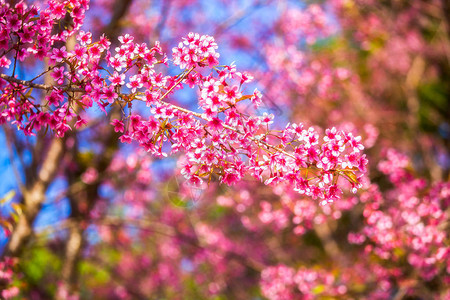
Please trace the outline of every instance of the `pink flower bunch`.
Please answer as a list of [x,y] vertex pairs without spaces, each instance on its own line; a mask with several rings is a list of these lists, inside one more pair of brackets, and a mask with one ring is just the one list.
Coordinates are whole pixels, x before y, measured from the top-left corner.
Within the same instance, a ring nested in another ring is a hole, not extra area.
[[280,26],[283,31],[287,36],[287,40],[293,42],[297,42],[302,39],[306,39],[307,44],[312,44],[320,37],[324,38],[330,35],[333,31],[330,20],[328,18],[326,13],[319,4],[312,4],[303,9],[293,8],[286,11],[282,19]]
[[[85,15],[85,11],[89,8],[89,0],[72,0],[58,1],[52,0],[48,1],[48,7],[41,11],[34,5],[28,6],[25,2],[21,1],[12,7],[4,0],[0,0],[0,49],[8,49],[11,42],[17,43],[15,49],[18,55],[19,60],[22,61],[31,54],[40,59],[46,57],[52,51],[51,48],[56,41],[65,41],[69,37],[79,30],[83,23]],[[51,32],[54,24],[61,22],[66,15],[68,12],[73,21],[71,25],[55,34]],[[7,58],[4,56],[2,66],[7,68]]]
[[206,35],[201,36],[197,33],[192,33],[192,32],[188,34],[188,36],[183,38],[183,42],[180,42],[178,46],[172,49],[173,56],[173,60],[174,64],[180,66],[181,69],[190,68],[197,65],[204,66],[209,66],[210,68],[218,64],[219,53],[215,51],[218,47],[213,37]]
[[378,169],[384,174],[389,176],[390,181],[394,183],[400,183],[408,180],[412,180],[413,178],[411,173],[407,171],[407,168],[411,166],[411,163],[408,156],[402,153],[401,153],[394,149],[391,148],[386,150],[386,160],[380,161],[378,165]]
[[[266,184],[275,184],[286,180],[292,183],[298,192],[321,200],[323,204],[339,199],[341,191],[337,184],[338,178],[343,177],[350,181],[354,192],[360,186],[358,177],[355,172],[364,173],[367,161],[361,151],[363,147],[359,137],[355,137],[350,133],[345,133],[334,128],[327,130],[323,145],[319,142],[319,134],[312,128],[304,129],[302,124],[290,124],[280,133],[268,129],[272,118],[248,116],[242,111],[238,103],[248,99],[258,105],[260,94],[256,91],[251,95],[243,95],[241,84],[251,80],[250,76],[237,72],[235,66],[227,66],[217,70],[217,75],[211,74],[205,76],[198,72],[193,72],[195,65],[187,71],[176,77],[166,76],[161,86],[151,85],[142,98],[150,108],[152,116],[144,119],[139,115],[130,115],[128,126],[116,119],[113,123],[117,131],[125,131],[120,140],[127,142],[135,140],[147,151],[155,155],[164,157],[171,153],[184,152],[185,156],[181,172],[193,185],[200,185],[203,177],[209,180],[216,174],[222,182],[231,185],[237,182],[248,173],[261,180],[267,175]],[[182,82],[193,82],[200,87],[199,106],[204,112],[196,113],[166,102],[164,98],[173,90],[183,87]],[[139,83],[131,88],[134,94],[143,86]],[[140,79],[139,73],[129,79],[134,82]],[[192,78],[191,73],[196,75]]]
[[5,257],[1,262],[0,260],[0,286],[1,288],[0,295],[2,299],[11,299],[15,297],[19,294],[19,290],[17,286],[12,286],[12,282],[14,271],[13,272],[14,261],[13,259],[9,257]]
[[430,186],[422,179],[415,178],[407,169],[409,162],[404,155],[389,149],[387,153],[387,160],[380,162],[379,169],[388,174],[395,187],[384,196],[374,187],[362,195],[362,199],[366,204],[363,214],[365,218],[365,227],[358,233],[351,233],[348,238],[351,243],[365,245],[365,250],[367,254],[373,253],[381,259],[388,261],[395,266],[404,267],[401,262],[405,261],[417,271],[422,280],[429,281],[442,272],[450,281],[450,253],[446,243],[449,237],[444,225],[448,217],[446,212],[450,204],[450,183],[436,183]]
[[294,283],[295,270],[289,267],[282,265],[277,266],[269,267],[261,271],[261,280],[260,284],[262,292],[264,296],[271,300],[285,300],[294,299]]
[[325,271],[309,269],[303,267],[296,271],[292,268],[282,265],[265,268],[261,273],[260,287],[264,296],[271,300],[308,299],[317,299],[317,297],[336,297],[345,294],[347,291],[347,287],[336,280],[334,275]]
[[[78,110],[91,108],[95,102],[106,115],[107,108],[116,105],[129,110],[122,118],[111,121],[115,131],[122,132],[121,141],[128,143],[134,140],[144,149],[154,155],[162,157],[179,152],[184,154],[184,161],[181,172],[191,184],[198,185],[216,175],[221,182],[231,186],[249,174],[269,185],[287,182],[298,192],[319,200],[322,205],[339,199],[342,192],[338,182],[341,177],[349,181],[353,192],[360,187],[360,179],[367,163],[360,137],[333,128],[327,130],[323,142],[314,127],[306,128],[301,124],[288,124],[282,131],[270,129],[274,117],[264,114],[260,116],[249,114],[240,102],[248,100],[258,107],[261,102],[261,95],[256,89],[252,94],[244,95],[244,85],[253,79],[247,72],[239,73],[234,65],[217,68],[219,54],[213,37],[189,33],[177,47],[173,48],[173,62],[183,70],[180,75],[171,76],[155,70],[155,64],[165,65],[169,62],[158,41],[151,49],[144,43],[135,43],[133,36],[126,34],[118,38],[120,45],[110,52],[111,43],[103,35],[95,43],[90,32],[79,31],[76,37],[79,43],[71,50],[48,43],[44,54],[50,56],[50,73],[57,83],[53,85],[44,85],[17,79],[13,76],[2,75],[0,101],[1,114],[0,123],[12,122],[29,135],[42,128],[51,128],[59,138],[73,128],[81,128],[89,122]],[[196,112],[174,105],[168,101],[169,96],[185,85],[200,87],[199,106],[202,112]],[[48,18],[59,19],[67,12],[74,14],[77,26],[82,22],[84,14],[75,7],[76,3],[87,9],[87,2],[65,1],[61,3],[49,1],[49,10],[42,11],[38,18],[45,18],[48,11]],[[23,25],[11,26],[11,18],[25,21],[18,12],[27,8],[18,4],[15,9],[4,9],[2,27],[17,27],[19,31],[11,34],[18,36]],[[133,104],[137,101],[146,102],[151,116],[147,117],[132,112]],[[42,102],[31,97],[32,87],[45,90],[49,93]],[[39,44],[39,33],[51,41],[49,24],[30,40]],[[22,43],[18,40],[8,40],[7,47],[12,50]],[[68,31],[52,40],[63,39],[74,32]],[[210,74],[203,74],[207,66],[214,69]],[[37,14],[37,9],[32,10],[28,15]],[[34,80],[41,78],[45,72],[36,76]]]
[[265,92],[272,97],[276,97],[280,102],[286,102],[290,97],[286,95],[286,91],[292,91],[296,97],[291,101],[305,101],[309,100],[311,96],[319,96],[317,100],[325,103],[339,101],[343,98],[342,88],[346,83],[354,78],[355,74],[350,70],[344,67],[335,68],[332,61],[315,59],[311,61],[312,53],[302,48],[298,48],[296,43],[289,43],[285,39],[283,44],[269,45],[264,46],[265,55],[267,56],[268,71],[264,73],[263,81],[268,84],[274,80],[279,80],[280,77],[284,79],[278,87],[269,85],[269,90]]
[[[310,198],[305,195],[301,196],[293,189],[292,185],[286,184],[279,184],[268,190],[261,189],[258,182],[249,183],[249,181],[239,183],[234,192],[230,192],[219,196],[216,199],[217,204],[225,208],[230,209],[239,216],[240,222],[244,227],[251,231],[256,231],[260,228],[264,228],[276,235],[284,230],[290,230],[295,234],[300,236],[331,220],[337,220],[341,218],[345,212],[353,210],[359,202],[357,196],[345,195],[331,205],[323,205],[319,202],[312,204]],[[274,199],[268,196],[269,192],[278,196]],[[254,191],[262,191],[258,194]]]

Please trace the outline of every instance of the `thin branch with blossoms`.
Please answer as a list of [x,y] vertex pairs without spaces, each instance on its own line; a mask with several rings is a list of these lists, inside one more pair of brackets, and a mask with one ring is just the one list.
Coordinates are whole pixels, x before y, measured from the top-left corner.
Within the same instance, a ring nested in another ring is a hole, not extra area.
[[[5,74],[1,74],[3,91],[0,97],[1,114],[0,123],[12,122],[28,136],[43,128],[51,128],[58,137],[63,137],[68,130],[73,130],[70,121],[76,116],[75,129],[87,123],[74,107],[89,108],[95,103],[107,114],[106,107],[116,105],[129,108],[129,114],[111,122],[115,131],[123,133],[119,140],[128,143],[134,140],[148,152],[156,156],[163,157],[179,152],[184,154],[181,172],[191,184],[198,185],[205,179],[211,180],[212,176],[218,176],[222,183],[232,185],[248,174],[269,184],[289,183],[295,191],[319,200],[323,204],[339,199],[342,191],[337,179],[344,177],[354,193],[359,186],[367,163],[359,137],[334,129],[327,129],[324,142],[320,144],[319,133],[312,127],[305,128],[303,124],[289,124],[282,130],[270,130],[269,125],[273,121],[265,115],[244,114],[240,102],[250,100],[256,109],[261,103],[261,93],[256,90],[250,95],[242,95],[243,85],[250,82],[253,77],[246,73],[237,72],[235,65],[218,66],[218,47],[213,37],[190,33],[171,51],[173,64],[183,70],[181,74],[172,76],[156,72],[155,65],[168,65],[169,60],[157,41],[151,49],[144,43],[134,43],[134,37],[128,34],[119,37],[120,46],[115,48],[115,53],[110,50],[111,43],[103,36],[96,42],[92,42],[92,33],[81,31],[75,36],[79,42],[72,51],[56,47],[55,42],[76,33],[67,31],[66,36],[51,36],[50,26],[34,31],[34,37],[48,36],[52,49],[43,45],[38,50],[33,38],[26,43],[19,42],[23,26],[8,26],[8,19],[19,18],[30,27],[47,16],[46,22],[57,22],[64,14],[54,15],[53,11],[42,11],[40,15],[32,19],[28,16],[39,12],[32,8],[10,8],[6,4],[3,10],[2,28],[18,39],[13,39],[6,46],[24,49],[23,57],[43,50],[43,56],[50,56],[50,68],[57,85],[45,85],[19,79]],[[201,112],[191,111],[168,102],[167,97],[179,89],[183,89],[183,84],[199,88],[198,106]],[[148,119],[131,111],[135,100],[145,101],[152,115]],[[44,89],[50,94],[41,103],[31,98],[31,88]],[[9,68],[11,60],[2,56],[3,67]],[[25,17],[17,12],[24,9],[30,11]],[[71,10],[69,1],[64,1],[63,8]],[[50,8],[57,3],[50,1]]]

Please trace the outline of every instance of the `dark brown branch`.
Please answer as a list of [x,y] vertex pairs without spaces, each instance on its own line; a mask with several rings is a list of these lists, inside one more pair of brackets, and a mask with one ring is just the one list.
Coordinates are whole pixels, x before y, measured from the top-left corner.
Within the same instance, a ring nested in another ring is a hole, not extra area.
[[122,19],[126,14],[133,1],[131,0],[118,0],[115,2],[113,15],[109,23],[109,24],[104,31],[106,36],[111,40],[113,40],[118,36],[121,25],[120,23]]
[[445,19],[446,30],[448,38],[450,39],[450,0],[442,0],[443,15]]
[[[72,149],[69,160],[76,162],[77,170],[66,170],[66,174],[70,185],[80,184],[81,188],[69,192],[68,196],[71,207],[71,213],[68,221],[69,234],[66,245],[62,274],[63,281],[66,289],[71,294],[76,294],[78,291],[78,276],[77,267],[85,241],[83,236],[85,228],[84,224],[89,223],[89,214],[99,198],[98,191],[103,179],[102,174],[105,172],[118,148],[119,139],[119,135],[110,128],[106,127],[108,131],[104,136],[102,143],[105,147],[101,154],[92,162],[87,163],[80,160],[80,154],[76,146]],[[90,167],[96,169],[99,175],[96,181],[90,184],[87,184],[80,181],[80,176]],[[113,116],[119,112],[116,106],[112,111]],[[72,138],[76,139],[76,135]]]

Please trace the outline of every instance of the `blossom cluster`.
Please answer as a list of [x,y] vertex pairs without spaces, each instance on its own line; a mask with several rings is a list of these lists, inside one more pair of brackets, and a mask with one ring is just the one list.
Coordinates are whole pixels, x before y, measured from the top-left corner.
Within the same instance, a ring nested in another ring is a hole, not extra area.
[[[55,87],[46,98],[47,104],[31,101],[31,91],[28,86],[23,86],[20,80],[14,80],[17,64],[27,59],[36,58],[41,60],[50,56],[50,61],[58,64],[48,69],[53,71],[52,75],[59,84],[63,83],[64,76],[69,75],[61,64],[68,56],[65,46],[59,48],[55,46],[60,42],[64,42],[78,31],[84,20],[84,13],[89,7],[89,0],[48,1],[48,7],[41,11],[34,5],[28,7],[26,3],[20,2],[11,7],[9,3],[0,0],[0,49],[4,49],[0,59],[0,67],[12,69],[12,83],[0,78],[0,86],[2,90],[0,97],[1,112],[0,117],[0,124],[10,121],[27,134],[32,134],[33,130],[38,130],[42,127],[48,126],[60,136],[69,128],[66,121],[72,117],[72,113],[67,103],[63,103],[63,90]],[[51,114],[42,110],[45,105],[56,105]],[[70,26],[64,25],[64,18],[66,14],[70,15],[72,21]],[[53,32],[54,26],[63,27],[58,33]],[[33,81],[47,73],[44,72],[29,82]],[[72,76],[73,83],[77,80],[77,76]],[[71,75],[75,73],[72,65]],[[30,85],[42,88],[42,85]]]
[[19,294],[19,290],[17,286],[12,286],[13,274],[14,274],[13,269],[14,263],[14,259],[10,257],[5,257],[0,262],[0,295],[2,299],[11,299],[15,297]]
[[[359,0],[334,0],[308,4],[266,2],[281,11],[272,22],[248,22],[254,34],[229,34],[231,47],[250,49],[253,45],[264,44],[258,51],[256,76],[266,95],[249,91],[252,75],[237,70],[235,65],[219,65],[218,46],[213,37],[189,32],[171,52],[155,41],[148,45],[138,40],[161,30],[168,23],[174,36],[209,17],[189,1],[170,1],[170,15],[163,0],[160,17],[147,9],[148,1],[134,1],[125,16],[126,33],[111,41],[104,36],[97,38],[97,25],[109,18],[93,16],[92,32],[80,31],[89,0],[27,1],[36,5],[49,5],[44,10],[20,1],[0,1],[0,124],[10,122],[27,135],[47,130],[58,137],[67,136],[66,146],[75,145],[70,130],[86,145],[85,131],[98,133],[110,123],[122,142],[140,145],[116,155],[107,171],[74,160],[60,170],[83,169],[80,186],[101,184],[101,199],[92,199],[96,206],[83,214],[80,227],[93,226],[102,239],[83,252],[83,277],[88,278],[90,292],[100,298],[172,298],[182,294],[187,298],[224,298],[313,299],[321,298],[390,299],[450,299],[450,261],[448,225],[450,198],[448,182],[429,183],[414,174],[408,156],[390,149],[377,169],[374,184],[369,184],[366,175],[367,160],[362,150],[375,146],[372,153],[389,144],[411,150],[416,163],[430,170],[431,178],[446,178],[448,151],[436,142],[440,139],[420,136],[428,121],[413,124],[403,109],[414,115],[409,96],[425,105],[428,93],[446,82],[440,71],[443,51],[448,42],[440,1],[391,4],[387,1]],[[0,298],[14,298],[18,294],[11,261],[0,262]],[[305,122],[283,125],[258,105],[276,98],[276,105],[291,105],[291,115]],[[187,180],[181,184],[162,167],[152,174],[153,156],[160,157],[179,155],[178,168]],[[193,110],[175,105],[180,88],[198,92]],[[445,106],[424,115],[430,115],[445,140]],[[394,129],[403,129],[413,126],[416,140],[400,140]],[[72,298],[65,284],[59,284],[56,298]],[[93,1],[92,8],[112,9],[110,0]],[[21,285],[23,297],[34,296],[34,286]],[[239,15],[249,18],[259,1]],[[48,270],[40,282],[52,281],[54,271]],[[218,182],[238,185],[233,189],[218,188]],[[353,191],[364,189],[359,195],[342,195],[344,189]],[[104,277],[105,271],[116,279],[113,287]],[[226,3],[226,13],[235,13],[236,5]],[[186,18],[188,5],[193,8],[195,16]],[[216,28],[218,35],[227,26],[228,21]],[[91,259],[99,272],[89,272]],[[360,136],[359,127],[367,132],[363,142]],[[380,130],[383,141],[374,143]],[[253,286],[260,277],[260,292]],[[100,126],[103,115],[96,110],[103,110],[105,127]],[[212,183],[207,190],[201,189],[205,182]],[[305,121],[327,128],[310,127]],[[240,180],[249,175],[258,180]],[[175,76],[173,65],[182,70]],[[198,190],[203,201],[195,201]],[[271,187],[262,189],[260,181]]]
[[387,159],[379,163],[379,169],[384,173],[389,176],[394,187],[386,197],[374,186],[362,195],[362,201],[367,202],[363,213],[366,221],[365,225],[360,232],[349,234],[348,238],[351,243],[365,245],[365,253],[373,253],[383,260],[398,264],[405,260],[415,269],[422,280],[429,281],[442,272],[446,274],[447,281],[450,280],[450,252],[447,243],[449,236],[445,229],[445,224],[448,218],[447,211],[450,204],[450,183],[438,182],[429,186],[424,179],[416,178],[405,168],[411,164],[405,155],[390,148],[387,152]]
[[[44,51],[35,57],[50,56],[50,68],[29,82],[14,78],[16,58],[11,76],[2,73],[0,102],[1,112],[0,124],[9,121],[29,135],[42,128],[51,128],[60,138],[69,130],[83,128],[89,121],[87,116],[79,113],[80,109],[86,110],[95,104],[106,113],[109,107],[121,107],[122,117],[111,121],[115,131],[122,132],[121,141],[127,143],[134,140],[149,153],[162,157],[179,152],[185,154],[181,172],[192,184],[198,185],[217,176],[221,182],[231,186],[248,174],[268,184],[287,182],[297,191],[318,200],[322,205],[339,199],[342,192],[338,182],[339,178],[345,178],[354,193],[360,186],[360,178],[365,172],[367,161],[362,151],[361,138],[334,128],[327,129],[322,141],[316,129],[295,123],[289,124],[282,130],[272,130],[273,116],[266,113],[261,116],[248,113],[240,102],[247,100],[253,103],[256,109],[261,103],[261,94],[256,89],[252,94],[244,95],[244,86],[254,78],[246,72],[238,72],[234,65],[218,66],[217,44],[212,36],[189,33],[177,47],[172,49],[172,62],[183,70],[180,74],[172,76],[156,71],[155,65],[167,65],[169,60],[157,41],[151,48],[144,43],[135,43],[133,36],[126,34],[118,38],[119,44],[112,52],[110,41],[104,36],[94,43],[91,32],[79,31],[76,36],[78,42],[72,50],[51,42],[43,49],[38,39],[44,38],[54,41],[68,36],[74,32],[65,30],[63,34],[51,35],[50,29],[61,20],[67,10],[75,20],[75,29],[81,24],[83,13],[74,7],[74,1],[49,2],[50,8],[41,12],[29,25],[24,25],[28,17],[36,15],[39,11],[33,7],[23,15],[27,8],[17,4],[14,9],[4,5],[1,31],[11,26],[16,39],[3,43],[7,51]],[[200,112],[195,112],[170,103],[168,97],[186,85],[200,88],[198,103]],[[133,104],[140,101],[146,102],[151,117],[133,112]],[[33,83],[49,71],[53,78],[55,85],[45,85]],[[20,37],[27,26],[41,28],[32,34],[25,44]],[[34,100],[32,88],[47,90],[44,100]],[[11,25],[11,20],[19,18],[21,22],[16,26]],[[34,26],[45,17],[45,26]],[[87,9],[88,2],[78,3]],[[10,64],[4,64],[4,68],[11,68]],[[2,58],[11,57],[3,53]]]
[[243,96],[238,83],[251,80],[231,67],[217,70],[217,78],[212,74],[205,76],[196,72],[196,80],[201,89],[199,103],[202,113],[193,113],[163,101],[146,100],[153,115],[145,119],[135,114],[130,116],[128,127],[118,120],[112,121],[118,131],[123,131],[122,141],[128,142],[135,140],[150,153],[159,156],[166,156],[169,150],[171,155],[180,151],[186,154],[180,171],[193,185],[200,185],[203,179],[210,180],[212,176],[219,176],[220,182],[231,185],[240,180],[248,173],[266,184],[277,184],[286,181],[298,192],[319,200],[324,204],[339,199],[341,191],[337,184],[339,177],[346,178],[354,192],[360,187],[359,179],[355,172],[363,174],[367,163],[360,138],[336,129],[327,129],[322,142],[317,131],[311,127],[307,128],[302,124],[290,124],[282,131],[269,130],[273,115],[251,116],[245,114],[236,103],[246,99],[258,104],[260,100],[260,94],[256,91],[251,95]]
[[279,25],[286,36],[286,39],[291,42],[297,42],[303,38],[308,44],[313,44],[319,38],[323,38],[327,37],[332,33],[333,29],[330,21],[327,17],[326,13],[320,5],[316,4],[312,4],[303,9],[290,9],[286,11]]
[[[52,47],[57,41],[64,41],[78,31],[83,24],[85,11],[89,8],[89,0],[84,0],[48,1],[48,7],[40,12],[35,5],[29,6],[24,2],[20,1],[12,7],[4,0],[0,0],[0,49],[4,49],[0,62],[0,67],[7,67],[11,64],[11,60],[6,57],[4,53],[14,50],[17,59],[21,61],[31,55],[41,59],[51,55],[54,50]],[[71,16],[72,23],[56,33],[52,32],[54,25],[63,26],[63,20],[67,13]],[[56,57],[58,53],[53,52]]]
[[263,295],[271,300],[308,299],[317,299],[317,297],[339,297],[347,292],[347,287],[336,280],[333,274],[322,271],[305,268],[301,268],[297,271],[284,265],[266,267],[262,272],[260,284]]
[[211,67],[218,64],[219,53],[215,51],[218,47],[213,37],[206,35],[201,35],[201,36],[197,33],[189,33],[188,36],[183,38],[183,42],[180,42],[178,46],[172,49],[173,55],[173,61],[175,65],[179,65],[181,69],[190,68],[195,66],[198,64],[200,66],[207,66]]

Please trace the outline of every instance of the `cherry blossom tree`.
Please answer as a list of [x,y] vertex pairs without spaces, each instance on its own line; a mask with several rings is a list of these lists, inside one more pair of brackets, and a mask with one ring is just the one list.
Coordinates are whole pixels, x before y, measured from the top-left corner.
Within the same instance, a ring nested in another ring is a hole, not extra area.
[[449,66],[448,53],[450,26],[447,1],[379,3],[375,1],[327,1],[301,4],[288,1],[223,2],[195,1],[90,1],[86,0],[0,1],[0,86],[0,119],[17,184],[2,200],[6,209],[2,218],[5,244],[0,265],[1,298],[21,296],[36,299],[232,298],[305,299],[328,298],[406,299],[410,297],[444,299],[449,296],[450,268],[448,225],[450,197],[448,157]]

